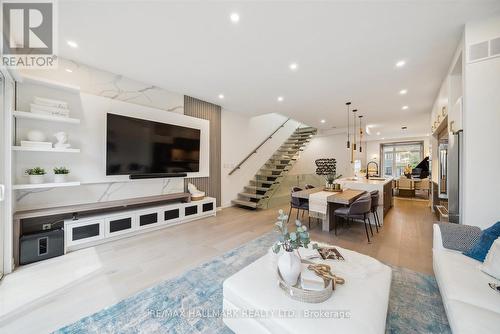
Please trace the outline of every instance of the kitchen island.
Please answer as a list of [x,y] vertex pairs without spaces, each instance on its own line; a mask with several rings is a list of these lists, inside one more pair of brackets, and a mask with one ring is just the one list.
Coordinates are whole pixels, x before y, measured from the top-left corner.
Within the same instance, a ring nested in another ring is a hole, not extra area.
[[[384,217],[393,205],[393,201],[392,184],[393,178],[389,177],[383,178],[374,177],[367,179],[364,177],[349,177],[347,178],[343,178],[335,181],[341,185],[343,189],[350,189],[363,190],[369,192],[376,190],[380,191],[379,192],[379,205],[377,209],[378,215],[380,219],[380,224],[383,225]],[[372,219],[371,221],[372,225],[374,222]]]

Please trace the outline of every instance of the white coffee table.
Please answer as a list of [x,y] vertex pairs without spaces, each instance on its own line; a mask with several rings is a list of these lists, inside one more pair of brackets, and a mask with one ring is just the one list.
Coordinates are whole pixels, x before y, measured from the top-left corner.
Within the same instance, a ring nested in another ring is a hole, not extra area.
[[[237,334],[274,333],[312,333],[316,334],[325,333],[364,333],[385,333],[385,328],[391,281],[391,269],[377,260],[356,252],[337,247],[345,258],[345,262],[334,261],[330,262],[334,273],[346,279],[346,283],[335,290],[332,297],[323,303],[315,304],[303,303],[289,298],[278,286],[276,276],[276,267],[273,258],[273,254],[269,253],[227,279],[223,282],[223,295],[224,323]],[[306,252],[302,251],[304,257]]]

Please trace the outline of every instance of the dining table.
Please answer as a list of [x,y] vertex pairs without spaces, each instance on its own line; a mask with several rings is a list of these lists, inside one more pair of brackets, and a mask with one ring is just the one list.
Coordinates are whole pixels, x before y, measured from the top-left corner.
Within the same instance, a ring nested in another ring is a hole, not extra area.
[[[327,212],[325,216],[322,220],[322,231],[328,232],[332,230],[334,221],[333,212],[339,207],[348,206],[361,196],[367,192],[363,190],[348,189],[344,189],[339,192],[333,192],[325,197],[327,202]],[[310,195],[320,192],[325,191],[322,187],[314,187],[316,188],[307,189],[299,191],[293,192],[292,196],[297,198],[309,200]]]

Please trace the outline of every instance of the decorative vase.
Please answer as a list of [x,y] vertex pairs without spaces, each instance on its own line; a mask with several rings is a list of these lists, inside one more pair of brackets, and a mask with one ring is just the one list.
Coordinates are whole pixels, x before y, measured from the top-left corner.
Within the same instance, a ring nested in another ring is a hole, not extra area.
[[292,286],[296,284],[299,276],[301,272],[301,262],[299,256],[293,251],[285,251],[280,257],[278,261],[278,268],[283,279],[286,283]]
[[54,182],[57,183],[62,183],[66,182],[67,178],[67,174],[55,174],[54,177]]
[[44,175],[29,175],[29,180],[30,184],[39,184],[44,183]]

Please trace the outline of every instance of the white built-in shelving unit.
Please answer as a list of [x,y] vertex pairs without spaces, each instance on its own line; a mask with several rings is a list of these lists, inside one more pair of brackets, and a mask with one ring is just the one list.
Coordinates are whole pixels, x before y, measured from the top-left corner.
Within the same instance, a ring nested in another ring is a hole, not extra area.
[[16,190],[24,190],[39,189],[54,188],[63,187],[67,187],[80,186],[81,182],[63,182],[59,183],[51,183],[31,184],[19,184],[13,185],[13,189]]
[[78,124],[80,123],[80,119],[66,117],[60,116],[55,116],[42,114],[38,114],[29,112],[21,111],[14,111],[13,116],[18,119],[28,119],[44,121],[51,122],[67,123],[72,124]]
[[[37,122],[61,123],[65,124],[74,125],[80,124],[80,119],[54,115],[33,113],[19,110],[15,110],[12,115],[14,119],[14,131],[17,132],[17,121],[22,120],[29,120]],[[21,74],[18,72],[14,72],[13,75],[18,84],[31,84],[38,85],[52,89],[60,90],[67,93],[76,94],[80,94],[80,87],[62,83],[43,78],[36,77],[28,75]],[[19,152],[19,154],[23,154],[23,152],[35,152],[58,153],[62,154],[69,153],[80,153],[80,149],[76,148],[56,148],[52,147],[48,148],[32,147],[19,146],[14,142],[11,148],[13,152]],[[26,190],[65,187],[69,187],[80,186],[82,183],[75,181],[70,182],[31,184],[13,184],[12,189],[15,190]]]

